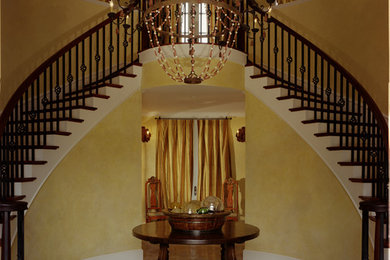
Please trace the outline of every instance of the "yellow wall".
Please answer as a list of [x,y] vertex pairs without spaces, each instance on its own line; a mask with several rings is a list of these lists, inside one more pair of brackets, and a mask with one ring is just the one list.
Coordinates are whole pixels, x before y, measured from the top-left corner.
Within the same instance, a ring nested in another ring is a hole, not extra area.
[[142,222],[141,204],[142,200],[141,185],[141,137],[140,133],[141,117],[141,95],[139,91],[117,108],[105,118],[80,141],[63,160],[52,173],[33,202],[27,213],[25,221],[25,241],[26,259],[33,260],[78,260],[93,256],[140,248],[141,242],[132,236],[131,229]]
[[321,159],[303,139],[272,111],[253,96],[248,93],[246,97],[246,123],[247,127],[246,158],[246,214],[245,219],[247,223],[257,225],[260,229],[260,237],[246,244],[246,249],[262,251],[304,259],[327,260],[331,259],[350,260],[360,259],[360,240],[361,220],[351,201],[337,179]]
[[358,80],[374,99],[383,113],[387,113],[388,98],[389,50],[388,45],[389,41],[388,37],[389,33],[388,20],[388,1],[384,0],[371,1],[369,0],[311,0],[296,4],[292,4],[273,11],[273,15],[314,43],[348,70]]
[[2,1],[1,16],[2,21],[1,53],[2,60],[1,73],[3,80],[2,88],[0,94],[0,111],[4,108],[7,102],[16,89],[29,74],[49,57],[72,40],[88,29],[97,24],[98,17],[104,18],[109,7],[83,0],[13,0]]

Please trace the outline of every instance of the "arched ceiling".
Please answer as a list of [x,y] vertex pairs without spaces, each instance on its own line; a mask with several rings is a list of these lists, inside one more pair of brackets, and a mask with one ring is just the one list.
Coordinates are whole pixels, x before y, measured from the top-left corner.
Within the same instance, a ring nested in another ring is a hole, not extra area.
[[185,85],[181,86],[169,86],[157,87],[144,90],[142,94],[142,102],[143,116],[179,117],[194,117],[205,118],[245,116],[245,96],[243,92],[239,90],[229,88],[195,85]]

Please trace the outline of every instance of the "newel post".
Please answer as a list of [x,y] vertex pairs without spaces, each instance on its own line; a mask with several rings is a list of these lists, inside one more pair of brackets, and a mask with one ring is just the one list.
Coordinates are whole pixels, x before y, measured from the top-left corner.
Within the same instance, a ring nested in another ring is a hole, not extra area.
[[1,260],[11,260],[11,230],[10,226],[11,216],[11,212],[17,211],[17,231],[18,235],[17,242],[18,240],[17,259],[20,260],[24,260],[24,212],[27,208],[27,202],[19,201],[2,201],[0,204],[0,208],[1,218],[3,226],[2,230],[1,251]]
[[362,210],[362,260],[368,260],[369,230],[368,226],[369,224],[369,212],[375,212],[376,214],[375,231],[374,260],[384,260],[384,216],[388,210],[388,206],[386,202],[382,201],[372,201],[363,201],[359,203],[360,207],[358,208]]

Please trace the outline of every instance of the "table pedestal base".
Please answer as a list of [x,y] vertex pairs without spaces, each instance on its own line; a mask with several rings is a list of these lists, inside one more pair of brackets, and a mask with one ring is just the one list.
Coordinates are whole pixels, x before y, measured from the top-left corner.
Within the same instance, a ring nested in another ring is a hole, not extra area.
[[[235,248],[235,244],[233,243],[228,243],[226,244],[221,244],[221,260],[236,260]],[[167,244],[160,244],[160,248],[159,253],[158,260],[169,260],[169,245]]]

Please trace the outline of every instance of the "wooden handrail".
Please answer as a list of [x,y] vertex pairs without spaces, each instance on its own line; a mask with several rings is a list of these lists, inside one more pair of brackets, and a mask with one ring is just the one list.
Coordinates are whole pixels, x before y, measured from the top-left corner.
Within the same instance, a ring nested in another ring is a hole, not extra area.
[[[44,62],[27,77],[14,93],[8,102],[0,117],[0,137],[3,133],[8,120],[15,106],[25,92],[37,77],[46,69],[58,59],[67,52],[81,42],[86,39],[91,35],[99,30],[111,22],[112,18],[107,18],[107,19],[90,29],[72,41],[54,54],[50,57]],[[113,19],[117,18],[121,15],[122,11],[116,13]]]

